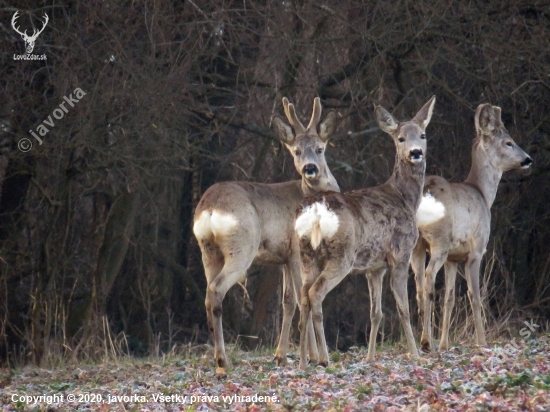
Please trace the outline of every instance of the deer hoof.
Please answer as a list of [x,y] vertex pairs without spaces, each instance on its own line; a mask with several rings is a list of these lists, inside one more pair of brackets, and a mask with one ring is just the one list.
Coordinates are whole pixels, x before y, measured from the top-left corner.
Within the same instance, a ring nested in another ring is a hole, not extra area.
[[232,364],[225,356],[219,355],[215,357],[216,361],[217,370],[219,369],[223,371],[226,368],[231,368]]
[[279,367],[283,367],[287,365],[288,361],[287,362],[287,357],[285,356],[276,355],[274,359],[276,361],[276,365]]
[[421,343],[421,348],[423,352],[429,353],[430,351],[430,343],[426,341],[422,342]]

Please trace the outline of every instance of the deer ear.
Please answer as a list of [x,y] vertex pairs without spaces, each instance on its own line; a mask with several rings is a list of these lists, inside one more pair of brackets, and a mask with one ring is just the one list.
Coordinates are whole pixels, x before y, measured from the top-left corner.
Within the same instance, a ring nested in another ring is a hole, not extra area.
[[497,112],[491,104],[485,103],[487,104],[482,104],[477,107],[475,117],[475,122],[476,132],[487,135],[491,134],[494,129],[501,123],[500,119],[500,115],[501,111],[499,107]]
[[272,122],[272,127],[277,134],[279,139],[284,143],[290,145],[294,143],[295,139],[295,135],[292,128],[281,116],[275,115]]
[[323,142],[326,142],[331,134],[335,131],[337,120],[336,112],[331,110],[328,113],[324,119],[319,125],[319,136]]
[[380,106],[375,106],[375,114],[376,120],[380,128],[386,133],[391,134],[398,128],[398,123],[395,119],[387,110]]
[[426,129],[431,119],[436,98],[435,94],[419,111],[416,116],[411,120],[416,123],[424,130]]

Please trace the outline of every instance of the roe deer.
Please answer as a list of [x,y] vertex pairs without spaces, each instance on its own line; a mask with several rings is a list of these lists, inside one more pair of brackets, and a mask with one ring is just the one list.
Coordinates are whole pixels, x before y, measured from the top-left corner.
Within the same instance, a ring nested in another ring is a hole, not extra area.
[[375,108],[376,117],[379,127],[393,138],[396,148],[396,157],[393,173],[387,182],[379,186],[343,194],[337,193],[318,194],[302,201],[298,209],[295,227],[300,243],[301,271],[302,280],[300,328],[300,368],[305,368],[307,337],[306,324],[311,313],[319,347],[319,364],[326,366],[328,362],[328,354],[323,325],[322,303],[326,295],[351,272],[366,274],[369,288],[371,309],[371,328],[367,360],[374,360],[377,331],[382,318],[381,299],[383,277],[388,269],[391,277],[391,286],[395,297],[400,318],[407,340],[410,353],[417,358],[418,354],[410,323],[407,283],[409,259],[418,237],[415,215],[421,199],[425,172],[426,140],[425,130],[430,121],[435,101],[434,95],[422,108],[411,121],[398,123],[390,113],[380,106]]
[[[301,286],[299,249],[294,234],[294,216],[297,205],[305,197],[325,190],[340,191],[337,183],[326,164],[325,153],[328,137],[336,127],[336,114],[331,110],[320,124],[322,105],[318,97],[314,99],[313,112],[309,125],[305,128],[296,115],[294,106],[283,97],[283,105],[289,124],[277,115],[273,120],[273,125],[279,137],[293,156],[296,169],[302,176],[302,180],[271,184],[244,182],[224,182],[213,185],[205,192],[197,206],[195,213],[193,230],[200,247],[207,280],[206,307],[209,330],[213,333],[218,374],[223,372],[227,362],[224,346],[222,323],[222,302],[227,290],[246,274],[247,270],[253,263],[263,265],[283,265],[283,321],[280,339],[275,357],[279,365],[286,364],[290,328]],[[310,355],[313,360],[318,357],[316,343],[313,338],[310,348]],[[315,337],[310,320],[309,328],[311,336]]]
[[[450,183],[442,177],[428,175],[424,189],[424,194],[417,215],[417,220],[420,236],[411,259],[411,265],[416,278],[417,299],[423,327],[421,342],[422,350],[429,351],[432,346],[431,314],[434,297],[434,286],[437,273],[444,264],[445,280],[445,290],[443,323],[440,350],[449,349],[449,335],[450,319],[455,300],[454,291],[458,262],[465,262],[465,275],[467,282],[469,298],[473,311],[477,345],[486,345],[485,334],[481,314],[479,275],[481,259],[485,253],[490,234],[491,207],[495,198],[499,182],[503,172],[518,168],[528,168],[533,160],[513,141],[501,120],[501,108],[487,104],[482,104],[477,107],[475,115],[476,137],[473,143],[471,168],[468,177],[463,183]],[[430,254],[430,261],[426,268],[425,264],[427,250]]]

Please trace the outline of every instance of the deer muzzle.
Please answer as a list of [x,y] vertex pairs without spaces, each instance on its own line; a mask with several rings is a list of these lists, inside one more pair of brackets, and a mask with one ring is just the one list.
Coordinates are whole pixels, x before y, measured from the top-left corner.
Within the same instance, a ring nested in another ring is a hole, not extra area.
[[423,151],[420,149],[414,149],[410,151],[409,156],[411,162],[416,163],[421,162],[423,159]]
[[319,171],[318,167],[314,164],[310,164],[312,163],[305,165],[302,170],[303,173],[306,178],[315,178]]
[[529,168],[533,162],[532,157],[531,159],[528,155],[525,160],[521,162],[521,168]]

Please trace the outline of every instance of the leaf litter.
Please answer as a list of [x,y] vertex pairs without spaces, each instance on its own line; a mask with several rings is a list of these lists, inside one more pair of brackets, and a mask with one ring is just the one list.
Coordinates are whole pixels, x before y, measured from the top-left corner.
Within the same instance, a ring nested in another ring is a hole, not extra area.
[[[311,365],[305,371],[297,370],[298,359],[289,357],[289,366],[277,368],[271,356],[239,351],[234,355],[232,368],[224,375],[216,375],[210,352],[199,358],[127,359],[94,365],[61,366],[52,370],[30,366],[17,370],[0,369],[0,404],[3,411],[247,411],[398,411],[550,411],[550,335],[545,334],[526,342],[521,342],[512,350],[506,349],[506,342],[497,342],[488,347],[478,347],[464,343],[443,352],[422,353],[420,359],[413,359],[401,349],[379,349],[374,363],[365,362],[366,348],[353,347],[346,353],[334,353],[327,368]],[[21,396],[51,396],[50,402],[26,402]],[[76,398],[72,401],[67,400],[71,394]]]

